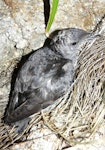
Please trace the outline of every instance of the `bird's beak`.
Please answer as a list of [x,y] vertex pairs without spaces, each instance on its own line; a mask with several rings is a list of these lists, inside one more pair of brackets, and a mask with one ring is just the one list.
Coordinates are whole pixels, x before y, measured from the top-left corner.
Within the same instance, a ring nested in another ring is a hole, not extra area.
[[101,35],[94,32],[92,32],[93,33],[89,33],[87,36],[88,41],[89,40],[96,39],[101,37]]
[[[90,45],[97,39],[101,37],[101,35],[94,32],[90,32],[92,33],[86,33],[88,34],[83,36],[80,44],[79,43],[79,48],[82,49],[83,48],[85,44],[89,44]],[[81,51],[81,50],[80,49],[80,51]]]
[[90,32],[92,33],[89,33],[82,38],[82,39],[84,42],[84,43],[89,41],[90,42],[91,42],[101,37],[101,35],[94,32]]

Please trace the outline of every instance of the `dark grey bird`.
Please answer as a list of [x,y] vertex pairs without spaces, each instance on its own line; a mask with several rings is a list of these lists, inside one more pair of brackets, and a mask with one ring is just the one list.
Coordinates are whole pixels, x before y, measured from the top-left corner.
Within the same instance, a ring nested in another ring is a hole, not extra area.
[[69,28],[67,29],[59,30],[56,35],[54,35],[52,39],[48,46],[44,46],[33,53],[23,65],[20,70],[17,76],[16,80],[10,101],[6,114],[4,117],[5,123],[10,125],[11,124],[24,119],[28,117],[33,114],[38,112],[52,104],[56,100],[62,96],[70,87],[73,82],[74,78],[75,67],[77,62],[78,57],[79,49],[87,40],[91,40],[95,37],[93,33],[89,33],[81,29],[73,28]]

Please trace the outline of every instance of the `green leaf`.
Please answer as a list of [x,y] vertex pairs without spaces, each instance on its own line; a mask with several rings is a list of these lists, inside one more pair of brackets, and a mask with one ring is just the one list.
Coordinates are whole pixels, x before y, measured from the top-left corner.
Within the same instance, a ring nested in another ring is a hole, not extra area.
[[51,9],[49,18],[48,23],[46,29],[46,33],[48,33],[51,27],[55,17],[56,11],[57,13],[58,4],[59,0],[53,0],[52,3],[52,8]]

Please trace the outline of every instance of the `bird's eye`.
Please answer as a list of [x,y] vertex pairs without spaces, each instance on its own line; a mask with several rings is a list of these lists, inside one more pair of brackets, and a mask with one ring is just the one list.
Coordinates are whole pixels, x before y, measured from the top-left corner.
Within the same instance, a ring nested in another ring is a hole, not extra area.
[[76,45],[78,43],[74,42],[73,41],[72,45]]

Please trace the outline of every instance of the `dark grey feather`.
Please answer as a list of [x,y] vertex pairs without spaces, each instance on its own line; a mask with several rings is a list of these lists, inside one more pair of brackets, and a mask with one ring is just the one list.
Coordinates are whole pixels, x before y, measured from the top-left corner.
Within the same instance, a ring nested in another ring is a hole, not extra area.
[[74,78],[75,67],[77,62],[79,50],[79,48],[85,39],[87,40],[92,34],[80,29],[71,28],[69,29],[64,29],[60,31],[53,37],[49,46],[45,46],[39,49],[32,54],[24,64],[21,68],[18,74],[15,84],[11,99],[10,98],[10,103],[7,109],[6,116],[4,117],[5,123],[10,124],[14,123],[18,121],[26,118],[33,114],[38,112],[50,105],[67,91],[73,82]]

